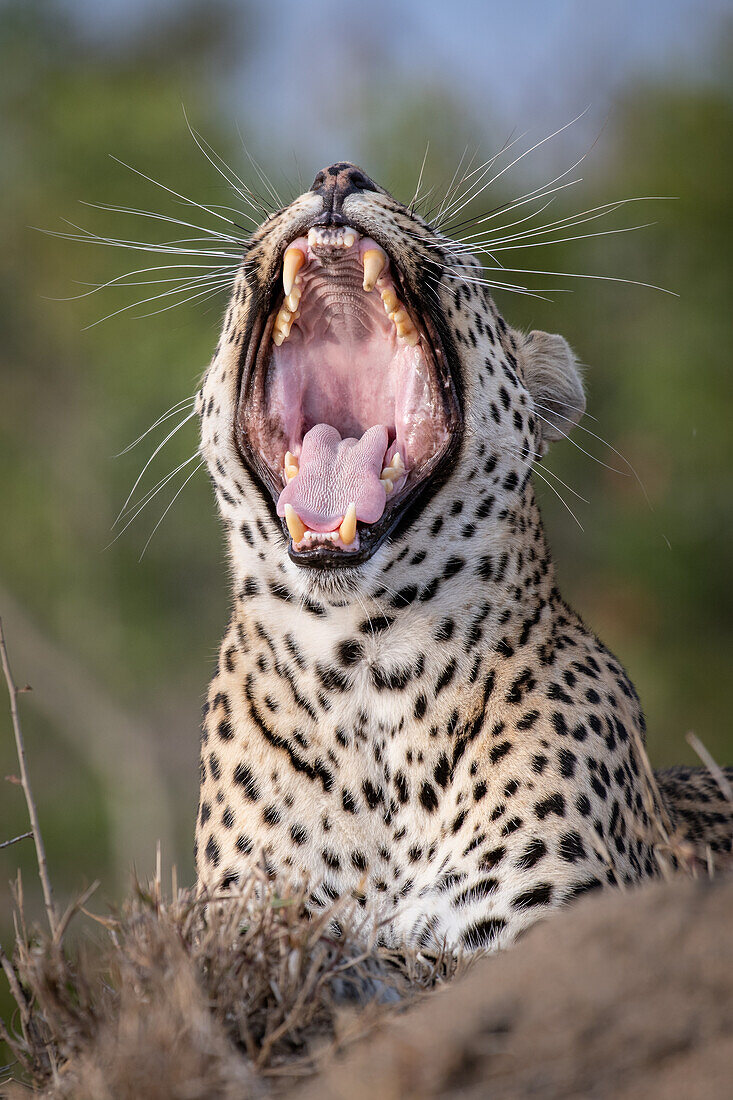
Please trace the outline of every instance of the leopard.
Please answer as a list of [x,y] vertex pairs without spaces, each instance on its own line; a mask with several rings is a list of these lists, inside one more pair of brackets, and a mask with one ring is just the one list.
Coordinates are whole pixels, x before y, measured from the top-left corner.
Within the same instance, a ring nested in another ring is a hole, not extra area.
[[244,248],[214,354],[196,396],[201,445],[223,525],[231,574],[231,614],[203,708],[196,841],[197,884],[210,897],[229,898],[256,874],[306,890],[314,912],[348,901],[387,948],[492,952],[504,948],[535,921],[591,890],[652,880],[679,860],[680,843],[723,854],[732,851],[733,807],[723,789],[733,774],[689,768],[652,772],[645,746],[645,718],[626,669],[561,597],[535,493],[534,473],[552,443],[568,436],[585,412],[584,386],[576,356],[562,335],[510,328],[494,302],[480,259],[346,160],[319,171],[310,189],[265,217]]

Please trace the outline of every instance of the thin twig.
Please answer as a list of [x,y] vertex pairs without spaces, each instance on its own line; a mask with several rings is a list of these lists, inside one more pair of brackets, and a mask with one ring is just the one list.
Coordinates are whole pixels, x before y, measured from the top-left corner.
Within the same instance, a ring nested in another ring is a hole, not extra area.
[[30,1011],[28,1001],[23,991],[15,968],[0,944],[0,965],[6,976],[11,994],[19,1009],[23,1034],[27,1040],[28,1026],[30,1022]]
[[18,842],[33,836],[33,831],[28,831],[6,841],[0,843],[0,850],[9,847]]
[[35,801],[33,796],[26,765],[24,744],[17,703],[19,691],[14,682],[9,662],[1,617],[0,619],[0,658],[10,698],[10,708],[20,770],[20,776],[27,805],[37,855],[38,867],[51,935],[55,936],[57,922],[51,886],[47,868],[45,851]]
[[58,924],[54,937],[56,944],[61,945],[66,931],[69,924],[74,915],[79,911],[84,912],[84,906],[89,899],[98,888],[101,883],[97,879],[92,885],[85,890],[79,898],[70,904]]

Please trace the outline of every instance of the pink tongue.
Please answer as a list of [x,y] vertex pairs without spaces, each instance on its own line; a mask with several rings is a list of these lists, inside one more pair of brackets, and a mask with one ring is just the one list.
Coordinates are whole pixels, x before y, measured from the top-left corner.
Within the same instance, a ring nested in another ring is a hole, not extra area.
[[386,495],[379,479],[388,445],[388,432],[384,425],[375,425],[368,429],[359,440],[352,438],[342,439],[337,428],[324,423],[315,426],[308,431],[303,440],[297,476],[284,488],[277,502],[277,514],[284,517],[286,504],[290,504],[307,527],[316,532],[332,531],[339,527],[351,502],[355,503],[357,519],[367,523],[376,523],[385,509]]

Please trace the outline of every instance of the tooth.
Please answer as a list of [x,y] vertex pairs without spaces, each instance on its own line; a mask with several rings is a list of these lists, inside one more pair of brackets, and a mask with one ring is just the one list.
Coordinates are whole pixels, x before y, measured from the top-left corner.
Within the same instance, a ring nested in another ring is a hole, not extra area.
[[285,517],[287,526],[292,539],[296,543],[301,541],[306,533],[306,528],[298,516],[292,505],[285,504]]
[[383,301],[385,310],[388,314],[394,311],[398,305],[398,299],[392,287],[381,291],[381,297]]
[[405,322],[409,322],[409,316],[406,310],[402,307],[401,307],[390,315],[394,325],[404,324]]
[[318,232],[314,226],[309,230],[307,239],[310,247],[312,248],[319,243],[319,237]]
[[393,482],[387,477],[380,477],[380,482],[385,490],[386,495],[388,495],[392,492],[393,488]]
[[419,339],[419,335],[416,329],[412,328],[403,337],[398,330],[398,334],[409,346],[413,347],[417,346]]
[[294,286],[289,295],[286,296],[285,303],[288,309],[292,312],[296,312],[298,307],[302,292],[298,286]]
[[388,479],[392,481],[397,481],[402,475],[402,471],[390,465],[384,468],[381,472],[380,479]]
[[404,471],[404,462],[400,452],[396,451],[393,456],[389,464],[391,468],[397,471]]
[[349,546],[353,543],[356,533],[357,521],[355,503],[351,502],[348,507],[343,520],[339,528],[339,534],[344,544]]
[[377,280],[385,266],[386,260],[386,256],[381,249],[369,249],[364,252],[362,260],[364,270],[363,285],[364,292],[372,292]]
[[343,238],[344,244],[346,248],[351,248],[355,242],[356,238],[353,233],[350,232],[345,234]]
[[300,248],[291,247],[286,250],[283,261],[283,283],[284,293],[286,297],[290,295],[293,289],[296,275],[305,262],[306,257]]

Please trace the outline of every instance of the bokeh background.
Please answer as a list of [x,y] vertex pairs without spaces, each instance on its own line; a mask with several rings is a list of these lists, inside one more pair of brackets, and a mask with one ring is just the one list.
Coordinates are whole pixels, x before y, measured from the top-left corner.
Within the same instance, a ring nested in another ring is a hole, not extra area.
[[[140,470],[177,419],[173,417],[124,456],[114,457],[175,403],[191,395],[215,344],[225,300],[191,290],[130,309],[137,300],[186,283],[86,290],[138,268],[167,262],[150,253],[71,242],[36,230],[73,231],[68,222],[114,239],[163,241],[197,234],[157,221],[80,205],[85,202],[125,206],[230,229],[126,169],[114,157],[204,205],[241,207],[241,202],[194,144],[182,112],[255,192],[267,192],[250,155],[287,199],[333,159],[352,158],[403,199],[412,196],[428,141],[423,187],[441,198],[465,151],[479,163],[509,141],[520,140],[500,166],[582,113],[583,117],[507,171],[463,213],[475,217],[554,178],[585,156],[543,221],[639,195],[670,198],[631,205],[574,233],[655,223],[640,230],[500,254],[507,267],[628,278],[674,290],[679,297],[622,282],[513,275],[544,298],[497,292],[499,307],[512,324],[564,333],[585,365],[589,416],[574,443],[556,444],[548,465],[584,499],[558,486],[583,529],[544,483],[538,486],[564,592],[631,671],[648,715],[650,755],[657,766],[694,758],[684,734],[693,729],[718,759],[733,761],[731,646],[733,603],[731,283],[733,143],[733,12],[729,3],[670,0],[589,5],[585,0],[426,3],[410,0],[161,3],[150,0],[17,0],[0,4],[0,603],[16,678],[34,688],[21,699],[29,762],[45,832],[51,876],[62,901],[99,877],[98,908],[123,894],[133,862],[141,874],[153,870],[155,838],[183,882],[191,881],[200,707],[228,609],[222,537],[204,472],[193,476],[140,555],[191,465],[169,480],[115,542],[114,520]],[[0,852],[0,939],[9,937],[9,881],[20,865],[31,908],[37,905],[32,845],[27,841]],[[197,433],[191,420],[156,455],[136,499],[194,453]],[[0,785],[0,841],[26,830],[26,814],[19,786]],[[0,702],[0,777],[17,772],[10,723]]]

